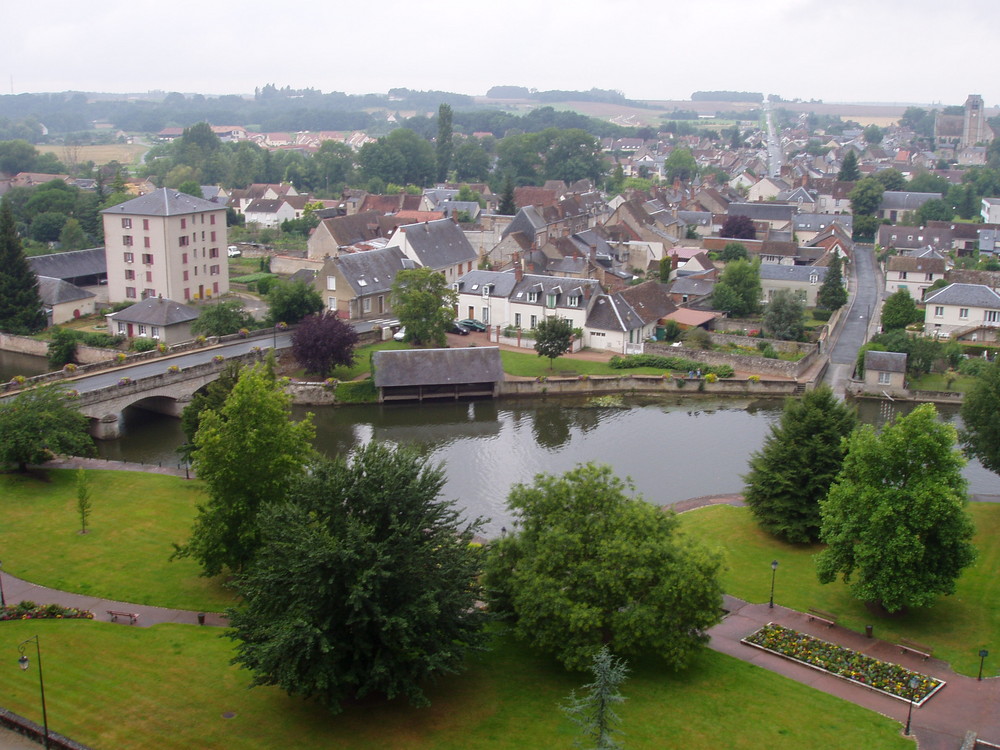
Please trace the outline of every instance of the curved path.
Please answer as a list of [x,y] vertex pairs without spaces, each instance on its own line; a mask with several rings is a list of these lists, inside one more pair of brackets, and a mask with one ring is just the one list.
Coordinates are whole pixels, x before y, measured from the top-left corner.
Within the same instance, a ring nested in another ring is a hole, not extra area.
[[[766,604],[754,604],[726,595],[723,603],[727,614],[721,622],[710,630],[710,648],[764,668],[904,723],[908,709],[908,703],[872,691],[769,653],[742,644],[740,640],[768,622],[776,623],[943,680],[948,684],[922,707],[913,710],[912,726],[921,750],[959,750],[967,731],[974,731],[984,740],[1000,744],[1000,713],[994,709],[1000,702],[1000,679],[992,678],[981,681],[954,672],[947,663],[936,659],[924,661],[908,653],[903,653],[892,643],[865,636],[842,627],[828,627],[798,611],[777,605],[772,609]],[[17,602],[24,599],[92,610],[96,619],[109,620],[108,610],[138,613],[137,627],[146,627],[165,622],[198,625],[198,613],[194,611],[133,604],[66,592],[39,586],[0,571],[7,602]],[[679,513],[719,504],[744,505],[740,493],[695,497],[672,505]],[[67,459],[46,464],[51,467],[66,467],[85,464],[92,468],[105,468],[92,459]],[[205,613],[205,625],[223,626],[228,623],[220,613]],[[176,470],[144,466],[142,470],[173,474]],[[120,621],[124,627],[130,627],[127,620]]]

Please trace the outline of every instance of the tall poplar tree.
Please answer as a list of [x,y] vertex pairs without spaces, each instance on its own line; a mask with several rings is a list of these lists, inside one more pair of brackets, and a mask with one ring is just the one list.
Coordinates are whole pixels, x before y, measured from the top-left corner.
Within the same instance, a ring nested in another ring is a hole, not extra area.
[[37,278],[26,260],[20,239],[17,233],[12,209],[7,201],[3,201],[0,211],[0,331],[24,335],[35,333],[46,327],[46,320],[38,290]]
[[437,177],[439,182],[447,181],[447,176],[450,169],[453,155],[453,114],[451,106],[447,104],[440,104],[438,115],[438,130],[436,146],[436,155]]
[[831,311],[839,309],[847,302],[848,294],[843,282],[842,267],[840,256],[835,254],[829,265],[826,277],[818,292],[817,298],[818,306]]

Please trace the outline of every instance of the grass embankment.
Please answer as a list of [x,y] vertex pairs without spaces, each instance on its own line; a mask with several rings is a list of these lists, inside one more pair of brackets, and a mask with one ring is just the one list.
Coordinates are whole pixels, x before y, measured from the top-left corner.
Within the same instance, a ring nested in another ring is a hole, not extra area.
[[[727,593],[752,602],[768,602],[771,579],[770,561],[778,559],[775,590],[775,602],[803,612],[812,607],[838,614],[838,625],[861,632],[866,624],[873,624],[875,637],[895,642],[904,637],[935,647],[934,655],[949,662],[956,671],[969,675],[977,674],[979,664],[978,649],[1000,642],[1000,583],[995,574],[1000,558],[1000,504],[971,503],[969,507],[977,528],[975,542],[979,551],[979,560],[960,577],[955,596],[941,597],[931,606],[913,609],[905,615],[892,618],[876,617],[850,595],[847,586],[840,582],[824,585],[818,583],[812,557],[822,549],[822,545],[789,545],[776,540],[760,530],[748,509],[728,506],[713,506],[680,515],[683,527],[692,536],[723,553],[728,568],[722,586]],[[1000,662],[987,658],[986,673],[992,676],[1000,673]]]
[[978,380],[975,376],[959,375],[950,376],[944,373],[929,373],[908,379],[908,387],[914,390],[956,392],[965,393],[971,390]]
[[[466,673],[445,678],[429,689],[430,708],[414,709],[404,702],[364,701],[333,717],[316,704],[289,697],[276,688],[247,689],[249,674],[229,665],[234,645],[216,629],[171,624],[145,629],[90,621],[5,622],[0,630],[6,650],[38,633],[45,656],[46,694],[50,727],[92,747],[268,749],[278,747],[371,748],[456,750],[468,748],[514,749],[570,746],[577,732],[557,707],[569,693],[587,681],[587,675],[568,673],[553,661],[527,652],[522,645],[501,636],[491,651],[473,656]],[[705,650],[681,675],[663,671],[654,660],[638,660],[621,690],[628,700],[618,709],[629,748],[695,747],[760,748],[913,748],[912,742],[899,735],[899,723],[730,657]],[[40,722],[36,678],[23,675],[0,681],[0,704]],[[100,696],[101,711],[94,711],[94,695]]]
[[198,503],[206,500],[200,482],[156,474],[108,471],[88,471],[91,491],[92,510],[86,535],[80,534],[80,520],[76,505],[75,472],[67,470],[46,470],[44,479],[13,474],[0,474],[0,507],[3,519],[0,536],[5,572],[47,587],[111,599],[192,610],[220,611],[234,600],[219,580],[200,577],[198,565],[190,559],[169,561],[173,544],[187,541]]

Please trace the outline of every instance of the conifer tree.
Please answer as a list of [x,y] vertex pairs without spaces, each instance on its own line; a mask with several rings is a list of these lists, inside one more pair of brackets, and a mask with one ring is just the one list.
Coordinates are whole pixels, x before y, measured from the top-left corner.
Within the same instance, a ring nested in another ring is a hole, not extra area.
[[827,274],[817,296],[818,306],[831,311],[836,310],[843,306],[847,301],[848,296],[847,291],[843,284],[842,263],[839,255],[835,255],[828,268]]
[[499,215],[516,215],[517,209],[514,197],[514,184],[509,174],[505,180],[498,211]]
[[4,201],[0,209],[0,331],[24,335],[35,333],[45,327],[46,321],[38,291],[37,278],[27,262],[16,229],[13,213],[8,201]]
[[853,150],[849,150],[843,160],[837,179],[841,181],[853,182],[858,181],[861,177],[856,154]]

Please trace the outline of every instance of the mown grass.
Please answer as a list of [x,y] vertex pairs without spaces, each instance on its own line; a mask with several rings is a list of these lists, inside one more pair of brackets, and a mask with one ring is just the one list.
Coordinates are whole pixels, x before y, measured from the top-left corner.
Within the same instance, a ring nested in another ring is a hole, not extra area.
[[969,392],[978,380],[975,376],[957,375],[950,376],[944,373],[929,373],[908,379],[909,388],[916,390],[962,392]]
[[170,561],[173,544],[187,541],[198,503],[206,501],[199,482],[170,476],[134,472],[88,471],[92,506],[87,535],[81,534],[75,487],[75,471],[49,469],[40,475],[0,474],[0,546],[5,572],[43,586],[104,598],[193,610],[219,611],[235,600],[219,580],[200,577],[198,565],[190,559]]
[[[490,651],[472,656],[466,673],[447,677],[429,687],[429,708],[415,709],[402,701],[369,700],[349,705],[336,717],[312,702],[289,697],[274,687],[247,689],[250,675],[229,664],[234,646],[218,629],[168,624],[146,629],[99,622],[40,621],[4,623],[0,633],[0,649],[12,654],[17,643],[38,633],[45,661],[46,694],[50,727],[91,747],[261,749],[319,747],[343,750],[378,748],[397,750],[492,748],[499,750],[571,746],[577,732],[557,707],[571,691],[589,680],[586,675],[567,673],[551,660],[531,653],[521,644],[501,636]],[[628,700],[619,708],[626,745],[633,750],[669,747],[797,750],[802,747],[843,748],[913,748],[912,741],[899,735],[900,723],[728,656],[705,650],[682,674],[665,672],[654,659],[637,660],[621,690]],[[14,671],[0,683],[0,705],[40,722],[37,674]]]
[[[863,604],[852,597],[847,586],[840,582],[824,585],[818,583],[812,557],[822,549],[821,545],[790,545],[779,541],[761,531],[747,508],[713,506],[682,514],[682,526],[688,533],[724,555],[728,569],[724,576],[723,587],[726,592],[751,602],[766,602],[770,598],[771,560],[777,560],[775,602],[803,612],[811,607],[838,614],[838,624],[861,632],[866,624],[873,624],[875,637],[895,642],[904,637],[935,647],[934,655],[948,661],[956,671],[969,675],[977,674],[979,665],[978,650],[985,647],[992,650],[1000,640],[1000,582],[995,574],[1000,561],[1000,504],[970,503],[969,508],[977,528],[975,540],[980,557],[974,566],[966,570],[958,582],[956,595],[939,598],[932,606],[913,609],[899,617],[880,617],[869,612]],[[986,668],[990,676],[1000,674],[1000,660],[987,659]]]
[[573,375],[606,375],[623,376],[633,374],[661,374],[667,371],[662,369],[649,367],[634,368],[625,370],[612,368],[607,362],[560,357],[555,359],[550,369],[550,360],[539,356],[535,353],[526,353],[502,350],[500,353],[504,371],[509,375],[526,377],[555,376],[566,374]]

